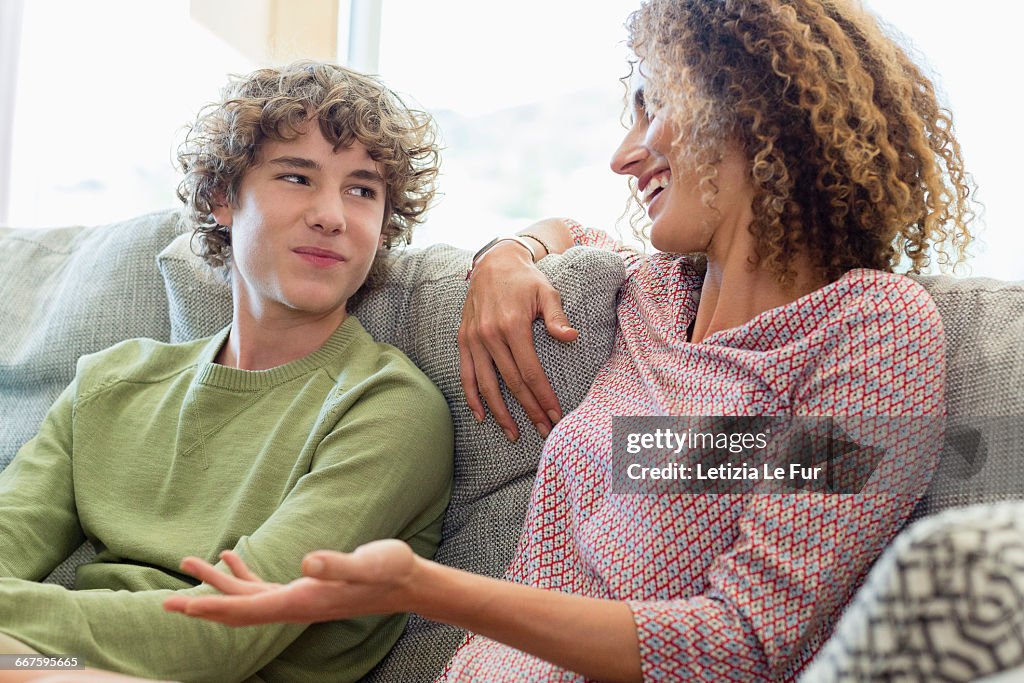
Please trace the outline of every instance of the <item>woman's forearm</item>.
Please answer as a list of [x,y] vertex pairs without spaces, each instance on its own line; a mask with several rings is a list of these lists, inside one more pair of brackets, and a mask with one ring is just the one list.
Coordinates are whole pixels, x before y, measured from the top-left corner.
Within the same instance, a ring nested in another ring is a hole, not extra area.
[[525,264],[538,261],[548,255],[563,253],[574,245],[572,236],[563,219],[557,218],[548,218],[536,222],[516,233],[530,244],[530,255],[519,245],[511,241],[501,242],[490,249],[479,259],[477,263],[497,253],[503,256],[511,256]]
[[636,630],[631,610],[625,602],[582,597],[489,578],[454,569],[418,558],[411,583],[410,609],[426,618],[458,626],[516,648],[593,679],[604,681],[640,681],[642,677]]

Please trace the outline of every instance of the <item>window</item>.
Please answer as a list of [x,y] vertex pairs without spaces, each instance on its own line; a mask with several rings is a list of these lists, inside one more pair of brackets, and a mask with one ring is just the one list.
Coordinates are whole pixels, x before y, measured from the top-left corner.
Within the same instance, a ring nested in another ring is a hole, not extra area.
[[1024,242],[1016,198],[1020,193],[1020,164],[1024,156],[1024,138],[1016,130],[1019,115],[1024,109],[1024,95],[1021,88],[1012,84],[1021,65],[1017,24],[1006,16],[1006,5],[998,0],[979,0],[968,5],[958,0],[865,0],[865,4],[894,28],[910,38],[902,43],[917,52],[917,62],[927,67],[953,113],[953,119],[968,170],[974,177],[978,187],[977,198],[984,206],[973,228],[979,239],[967,264],[971,270],[962,274],[1010,279],[1024,279]]
[[247,72],[255,64],[189,19],[189,0],[138,3],[131,0],[104,0],[100,2],[73,2],[65,0],[33,0],[25,4],[17,85],[8,224],[23,227],[101,223],[178,205],[174,192],[179,176],[171,161],[183,127],[201,104],[215,98],[228,72]]
[[[611,173],[607,163],[623,132],[618,123],[623,89],[615,79],[626,71],[624,21],[639,1],[531,0],[502,4],[454,0],[438,3],[387,0],[383,7],[380,70],[395,87],[412,94],[437,115],[448,143],[441,186],[446,195],[434,210],[419,242],[445,241],[469,248],[483,243],[490,236],[547,215],[572,215],[583,222],[611,229],[626,205],[625,180]],[[1013,22],[999,20],[1005,6],[992,0],[974,3],[968,12],[959,0],[866,0],[867,7],[915,40],[912,46],[931,70],[952,110],[968,168],[979,186],[977,197],[986,206],[974,226],[979,237],[963,275],[982,275],[1010,279],[1024,278],[1024,237],[1017,228],[1017,167],[1024,154],[1024,140],[1011,131],[1011,117],[1024,109],[1021,90],[999,80],[1008,65],[1018,64]],[[628,224],[622,220],[620,234],[629,235]]]
[[[164,0],[150,4],[123,0],[33,0],[24,3],[10,161],[8,214],[4,223],[23,227],[105,222],[177,205],[174,190],[179,178],[172,159],[183,128],[202,104],[215,98],[228,73],[247,73],[265,60],[243,42],[268,31],[252,7],[291,14],[314,5],[333,10],[332,20],[291,22],[291,28],[339,26],[344,51],[350,12],[376,6],[375,21],[355,27],[355,38],[380,33],[379,73],[409,101],[436,114],[445,144],[440,199],[414,241],[416,247],[441,241],[472,249],[498,233],[519,228],[534,218],[569,214],[584,222],[614,230],[628,200],[625,180],[609,171],[608,162],[621,137],[622,87],[617,79],[627,71],[624,21],[640,0],[519,0],[515,3],[484,3],[472,0],[302,0]],[[1022,110],[1022,94],[1001,80],[1017,62],[1013,22],[999,20],[1005,6],[993,0],[980,0],[968,11],[956,0],[864,0],[897,27],[912,36],[948,96],[969,168],[976,177],[985,211],[978,225],[983,240],[967,274],[1024,279],[1024,238],[1016,228],[1017,165],[1024,156],[1024,140],[1011,132],[1011,117]],[[215,9],[231,24],[248,21],[233,41],[206,16]],[[629,236],[628,222],[619,221],[619,234]],[[293,43],[306,47],[314,41],[290,37]]]
[[471,0],[448,0],[442,3],[387,2],[383,5],[380,70],[390,84],[436,114],[445,138],[441,183],[442,196],[416,243],[443,242],[474,249],[495,234],[518,229],[536,219],[553,215],[570,215],[586,223],[609,228],[625,209],[628,196],[624,179],[611,173],[608,162],[624,131],[620,123],[625,89],[617,79],[627,72],[624,22],[637,0],[558,0],[520,0],[515,3],[482,3]]

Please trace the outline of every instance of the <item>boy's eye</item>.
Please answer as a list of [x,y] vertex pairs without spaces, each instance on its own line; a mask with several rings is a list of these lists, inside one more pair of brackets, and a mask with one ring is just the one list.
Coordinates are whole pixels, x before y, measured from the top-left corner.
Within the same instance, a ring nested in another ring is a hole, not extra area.
[[372,199],[376,197],[376,192],[374,189],[367,187],[354,187],[350,189],[350,193],[354,194],[363,198]]
[[286,174],[278,177],[283,180],[290,183],[305,185],[309,184],[309,180],[306,176],[299,174]]

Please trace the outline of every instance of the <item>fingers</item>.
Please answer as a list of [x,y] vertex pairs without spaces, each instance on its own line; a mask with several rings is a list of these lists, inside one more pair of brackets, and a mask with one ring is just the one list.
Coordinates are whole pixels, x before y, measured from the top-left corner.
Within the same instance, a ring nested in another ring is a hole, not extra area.
[[561,419],[562,415],[559,402],[539,360],[531,335],[528,339],[519,338],[512,341],[510,352],[522,386],[517,387],[509,384],[508,377],[504,368],[499,367],[511,390],[523,407],[531,421],[542,437],[547,437],[551,427]]
[[302,572],[304,576],[324,580],[356,580],[351,574],[349,554],[330,551],[316,551],[306,555],[302,563]]
[[460,377],[467,403],[477,422],[483,422],[485,415],[484,407],[480,399],[476,377],[473,357],[467,340],[468,318],[471,314],[471,307],[468,303],[464,309],[462,321],[457,337],[457,344],[459,352],[460,372]]
[[[530,421],[541,435],[546,438],[554,422],[541,405],[531,388],[524,378],[526,373],[530,374],[535,383],[548,384],[533,345],[532,334],[525,337],[510,338],[510,343],[518,348],[518,353],[504,343],[498,343],[488,349],[507,387],[523,408]],[[553,397],[553,392],[547,387],[556,408],[557,402]]]
[[234,575],[242,580],[259,582],[261,579],[250,571],[241,558],[234,551],[226,550],[220,554],[221,559],[225,562]]
[[561,299],[558,291],[552,287],[540,295],[541,314],[545,322],[546,329],[551,336],[562,342],[570,342],[575,340],[579,333],[571,325],[561,305]]
[[225,594],[247,594],[261,590],[259,584],[241,579],[216,569],[214,566],[197,557],[185,557],[180,565],[182,570]]
[[479,391],[495,419],[510,441],[516,441],[519,436],[518,429],[502,397],[491,354],[480,342],[471,342],[469,346],[473,362],[473,366]]
[[398,539],[383,539],[359,546],[351,553],[328,551],[313,551],[304,558],[302,568],[304,577],[321,581],[344,582],[348,584],[372,584],[381,585],[403,580],[407,578],[415,561],[415,556],[408,544]]
[[467,298],[457,339],[460,356],[460,375],[468,404],[477,422],[482,422],[485,416],[484,407],[481,396],[509,440],[516,441],[519,435],[518,429],[505,404],[501,394],[491,354],[481,341],[483,336],[479,330],[476,314],[471,300]]
[[290,599],[287,591],[277,590],[250,596],[173,596],[166,599],[163,604],[165,610],[179,613],[192,617],[197,617],[233,626],[240,626],[278,622],[292,622],[297,621],[289,611]]

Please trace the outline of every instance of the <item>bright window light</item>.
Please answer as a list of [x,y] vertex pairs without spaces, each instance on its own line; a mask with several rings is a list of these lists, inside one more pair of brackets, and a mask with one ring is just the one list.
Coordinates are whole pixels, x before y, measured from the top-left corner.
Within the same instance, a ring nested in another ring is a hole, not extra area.
[[[627,71],[624,22],[639,0],[519,0],[512,4],[471,0],[375,0],[381,3],[380,75],[409,101],[436,114],[444,135],[442,196],[414,241],[417,247],[440,241],[474,249],[495,234],[520,228],[541,216],[564,215],[629,236],[628,223],[620,220],[628,201],[625,180],[609,171],[608,162],[623,133],[620,118],[624,91],[617,79]],[[258,65],[190,19],[190,0],[139,2],[131,0],[34,0],[26,1],[15,102],[8,225],[26,227],[102,223],[174,206],[178,174],[171,161],[183,129],[201,105],[215,98],[228,73],[245,73]],[[1024,139],[1012,133],[1012,117],[1024,109],[1021,91],[1005,81],[1019,63],[1015,22],[1003,20],[1006,3],[981,0],[966,6],[958,0],[864,1],[910,37],[937,78],[951,108],[970,172],[974,173],[985,210],[976,226],[983,237],[967,274],[1024,280],[1024,236],[1017,227],[1018,166],[1024,155]],[[339,0],[341,13],[362,0]]]

